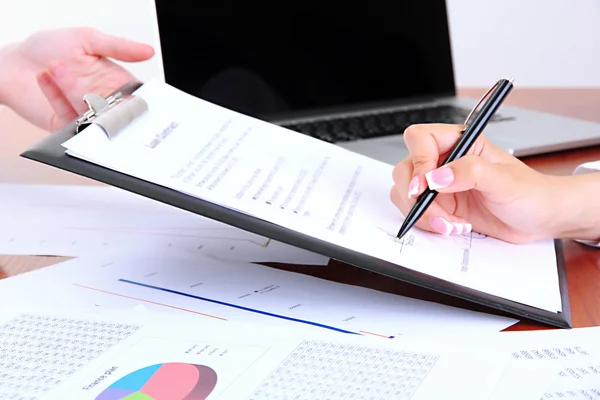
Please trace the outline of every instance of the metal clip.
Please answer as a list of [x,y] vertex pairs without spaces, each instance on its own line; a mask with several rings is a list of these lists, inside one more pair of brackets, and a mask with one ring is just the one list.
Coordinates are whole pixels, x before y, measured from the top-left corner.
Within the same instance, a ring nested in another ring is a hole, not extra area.
[[104,98],[97,94],[92,93],[85,95],[83,100],[88,105],[88,110],[76,120],[76,133],[80,133],[84,129],[91,124],[94,123],[101,127],[110,140],[123,128],[148,110],[147,104],[141,97],[130,95],[125,97],[119,92]]

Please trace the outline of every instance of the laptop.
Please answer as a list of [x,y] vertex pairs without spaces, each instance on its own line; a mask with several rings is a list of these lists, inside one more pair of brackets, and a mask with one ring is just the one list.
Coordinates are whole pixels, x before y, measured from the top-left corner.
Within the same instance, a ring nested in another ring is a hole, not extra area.
[[[411,1],[401,0],[376,0],[357,2],[340,2],[329,0],[305,0],[294,3],[234,0],[215,2],[180,0],[155,0],[166,83],[188,93],[239,112],[274,123],[394,165],[407,155],[402,134],[408,125],[429,122],[462,123],[478,99],[457,99],[446,4],[444,0]],[[484,132],[489,139],[517,157],[592,145],[600,143],[600,124],[503,105]],[[519,77],[513,76],[517,91]]]

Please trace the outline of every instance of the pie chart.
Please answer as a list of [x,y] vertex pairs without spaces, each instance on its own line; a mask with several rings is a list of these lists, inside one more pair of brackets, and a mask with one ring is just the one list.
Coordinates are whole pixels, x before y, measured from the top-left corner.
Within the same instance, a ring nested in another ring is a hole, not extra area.
[[205,400],[213,390],[217,382],[217,373],[211,368],[206,366],[184,363],[163,363],[146,367],[132,372],[115,382],[96,397],[96,400]]

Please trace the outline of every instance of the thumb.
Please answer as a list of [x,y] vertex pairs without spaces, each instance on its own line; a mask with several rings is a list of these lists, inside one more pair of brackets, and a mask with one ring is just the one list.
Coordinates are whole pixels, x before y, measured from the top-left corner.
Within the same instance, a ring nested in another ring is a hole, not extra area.
[[94,29],[87,29],[82,36],[82,45],[86,54],[104,57],[126,62],[135,62],[144,61],[150,58],[154,55],[154,49],[149,45],[133,41],[123,38],[109,35]]
[[442,166],[425,174],[426,181],[430,189],[438,191],[440,193],[451,193],[462,192],[470,190],[475,190],[487,195],[494,196],[499,196],[508,194],[514,190],[513,178],[506,165],[490,162],[483,158],[475,155],[467,155],[457,160]]

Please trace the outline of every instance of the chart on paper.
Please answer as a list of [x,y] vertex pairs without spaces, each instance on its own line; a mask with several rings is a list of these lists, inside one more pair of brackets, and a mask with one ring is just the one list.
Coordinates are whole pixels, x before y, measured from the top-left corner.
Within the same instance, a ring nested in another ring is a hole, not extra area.
[[69,318],[39,315],[23,315],[0,325],[0,398],[7,399],[35,398],[55,388],[98,357],[138,330],[139,325],[86,320],[77,320]]
[[103,365],[102,370],[110,372],[80,380],[80,394],[88,393],[93,395],[96,400],[159,399],[199,400],[209,398],[216,398],[259,358],[263,355],[268,348],[259,346],[248,346],[224,343],[202,342],[191,342],[158,337],[146,337]]
[[137,258],[107,261],[79,258],[15,277],[11,280],[0,281],[0,298],[27,304],[40,298],[47,299],[46,303],[60,306],[74,303],[110,309],[125,309],[141,306],[163,313],[173,313],[214,320],[246,322],[256,324],[267,324],[317,332],[356,334],[386,339],[442,329],[449,332],[498,332],[518,322],[513,319],[400,296],[352,285],[347,285],[310,276],[255,264],[207,259],[193,261]]
[[[505,352],[524,366],[531,365],[533,369],[548,368],[552,375],[548,379],[549,384],[544,387],[542,399],[600,399],[600,340],[600,327],[510,332],[503,333],[494,339],[494,348],[499,351]],[[477,335],[470,338],[470,343],[474,346],[482,345],[487,346],[490,341],[489,337]]]
[[[471,354],[467,355],[465,361],[458,360],[458,354],[451,355],[458,364],[450,364],[447,353],[442,354],[422,348],[411,348],[380,346],[368,342],[301,339],[269,345],[266,340],[253,344],[231,343],[228,338],[214,341],[214,332],[211,339],[200,338],[195,341],[185,338],[175,338],[153,334],[139,335],[136,341],[104,357],[94,367],[83,371],[52,394],[52,400],[67,394],[76,398],[102,400],[156,399],[201,400],[210,398],[259,400],[279,398],[284,395],[293,394],[299,398],[326,398],[334,400],[352,398],[360,393],[384,400],[426,398],[441,393],[436,382],[445,379],[457,379],[463,369],[472,373],[479,364],[490,368],[490,361],[483,363]],[[502,369],[502,364],[489,371],[491,378],[485,377],[482,383],[477,382],[470,391],[481,394],[490,390]]]
[[564,367],[553,382],[552,386],[544,395],[544,399],[580,399],[600,399],[600,348],[590,349],[580,346],[553,346],[555,347],[525,349],[513,352],[513,357],[518,359],[547,360],[558,360]]
[[166,362],[137,369],[121,378],[102,391],[95,399],[100,400],[111,400],[141,398],[159,399],[164,398],[174,398],[182,400],[192,400],[205,399],[211,394],[215,387],[218,379],[215,371],[208,366],[188,363]]
[[315,341],[304,341],[261,383],[250,398],[256,400],[264,400],[283,397],[287,394],[302,391],[307,399],[313,398],[344,399],[351,398],[359,393],[366,398],[397,399],[411,399],[434,366],[440,355],[387,349],[379,349],[366,346],[357,346]]
[[64,274],[70,285],[76,285],[70,291],[83,292],[81,296],[94,294],[100,303],[105,298],[125,296],[154,307],[177,310],[181,312],[200,313],[227,320],[262,321],[274,324],[297,325],[304,328],[374,336],[393,339],[398,336],[443,327],[450,331],[459,331],[468,326],[471,331],[484,330],[501,330],[513,324],[516,320],[447,306],[399,296],[351,285],[346,285],[309,276],[258,265],[207,260],[201,262],[172,262],[168,260],[122,260],[100,266],[90,265],[80,269],[77,278]]

